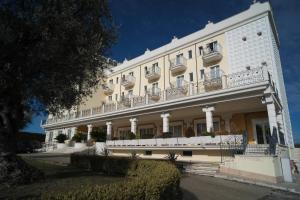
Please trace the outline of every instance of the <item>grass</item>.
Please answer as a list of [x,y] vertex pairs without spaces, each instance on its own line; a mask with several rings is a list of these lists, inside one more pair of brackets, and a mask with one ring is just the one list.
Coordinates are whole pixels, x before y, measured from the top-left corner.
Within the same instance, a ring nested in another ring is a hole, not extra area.
[[[124,180],[124,177],[113,177],[102,175],[104,174],[89,171],[85,171],[69,166],[63,165],[59,162],[55,162],[56,157],[51,157],[47,158],[43,157],[33,157],[27,156],[22,158],[30,164],[41,170],[45,173],[46,179],[35,183],[26,185],[22,185],[10,187],[4,185],[0,185],[0,199],[39,199],[42,192],[62,192],[71,191],[77,188],[88,185],[101,185]],[[57,161],[65,158],[57,157]],[[70,159],[66,156],[65,159]]]

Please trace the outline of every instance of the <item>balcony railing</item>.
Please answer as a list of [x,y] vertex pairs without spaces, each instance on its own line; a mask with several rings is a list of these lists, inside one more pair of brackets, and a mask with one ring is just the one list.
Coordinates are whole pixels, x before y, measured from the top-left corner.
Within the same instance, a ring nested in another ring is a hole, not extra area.
[[222,48],[220,44],[215,44],[213,48],[208,47],[204,49],[203,53],[203,57],[202,58],[204,63],[207,63],[214,62],[218,61],[222,59]]
[[128,75],[124,77],[121,79],[121,86],[122,84],[125,88],[129,88],[134,86],[135,82],[135,77],[131,75]]
[[245,86],[262,82],[268,81],[272,87],[272,81],[270,75],[264,67],[260,67],[255,69],[247,70],[227,75],[221,73],[219,77],[209,77],[207,74],[204,80],[196,82],[179,81],[171,83],[171,87],[164,90],[161,90],[158,88],[148,90],[145,96],[133,96],[127,95],[121,98],[121,101],[116,102],[112,102],[106,103],[101,106],[88,109],[84,110],[80,112],[74,112],[58,117],[50,118],[42,124],[51,124],[59,122],[71,120],[76,118],[80,118],[87,117],[93,115],[105,113],[114,112],[127,109],[134,107],[144,106],[150,104],[158,103],[175,99],[179,99],[185,97],[203,94],[214,91],[222,90],[232,88],[237,88]]
[[161,75],[160,68],[158,66],[154,66],[148,70],[145,71],[145,78],[146,78],[151,81],[151,80],[155,80],[160,78],[160,73]]
[[143,139],[125,140],[110,140],[106,141],[107,146],[112,148],[115,147],[128,147],[163,147],[180,147],[184,146],[195,147],[210,147],[208,146],[214,147],[218,147],[218,149],[220,145],[229,146],[238,145],[242,144],[243,136],[241,135],[219,135],[214,137],[208,136],[201,136],[186,138],[186,137],[164,138]]
[[111,83],[104,83],[106,84],[102,84],[102,88],[105,95],[111,95],[113,93],[115,85]]
[[173,74],[177,74],[186,70],[187,68],[187,61],[185,57],[181,56],[170,60],[170,70],[172,73]]

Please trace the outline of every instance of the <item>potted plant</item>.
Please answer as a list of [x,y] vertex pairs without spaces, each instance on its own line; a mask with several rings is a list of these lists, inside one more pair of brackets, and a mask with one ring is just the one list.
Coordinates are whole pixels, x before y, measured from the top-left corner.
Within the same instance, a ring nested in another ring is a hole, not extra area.
[[195,133],[192,127],[188,127],[186,131],[185,132],[185,137],[189,138],[190,137],[194,137],[195,135]]
[[59,133],[55,139],[57,140],[57,149],[61,149],[66,147],[68,145],[65,144],[65,140],[67,140],[67,136],[64,134],[60,133],[60,135]]
[[82,141],[86,140],[86,135],[80,132],[78,132],[73,136],[72,140],[76,142],[75,143],[74,148],[81,148],[86,146],[86,144]]
[[213,139],[215,137],[215,133],[213,132],[205,132],[201,134],[204,136],[211,136]]
[[95,142],[96,153],[100,155],[104,155],[106,151],[106,142],[105,144],[107,137],[107,136],[106,132],[102,129],[99,128],[94,130],[91,133],[91,137],[96,143]]

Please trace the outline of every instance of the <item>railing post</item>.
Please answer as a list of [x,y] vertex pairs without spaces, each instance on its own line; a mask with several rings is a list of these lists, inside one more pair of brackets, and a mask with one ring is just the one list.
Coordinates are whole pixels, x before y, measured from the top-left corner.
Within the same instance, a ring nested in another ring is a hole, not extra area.
[[222,75],[222,89],[226,89],[227,87],[227,75]]
[[131,98],[130,101],[130,106],[132,109],[133,105],[133,101],[134,103],[133,98]]
[[102,110],[104,114],[105,112],[105,104],[102,104]]
[[146,94],[145,97],[145,101],[146,105],[149,104],[149,94]]
[[167,90],[165,89],[163,93],[164,95],[163,100],[166,101],[167,99]]

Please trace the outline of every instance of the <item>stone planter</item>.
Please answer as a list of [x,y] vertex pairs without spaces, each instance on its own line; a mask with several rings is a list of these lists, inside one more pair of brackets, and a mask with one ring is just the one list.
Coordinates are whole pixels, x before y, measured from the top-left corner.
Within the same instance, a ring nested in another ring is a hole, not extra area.
[[67,144],[63,143],[57,143],[57,149],[61,149],[67,147]]
[[77,141],[74,145],[74,148],[77,149],[83,148],[86,147],[86,143],[77,143]]
[[106,143],[104,142],[96,142],[95,144],[96,154],[99,155],[103,155],[105,150],[106,150]]

